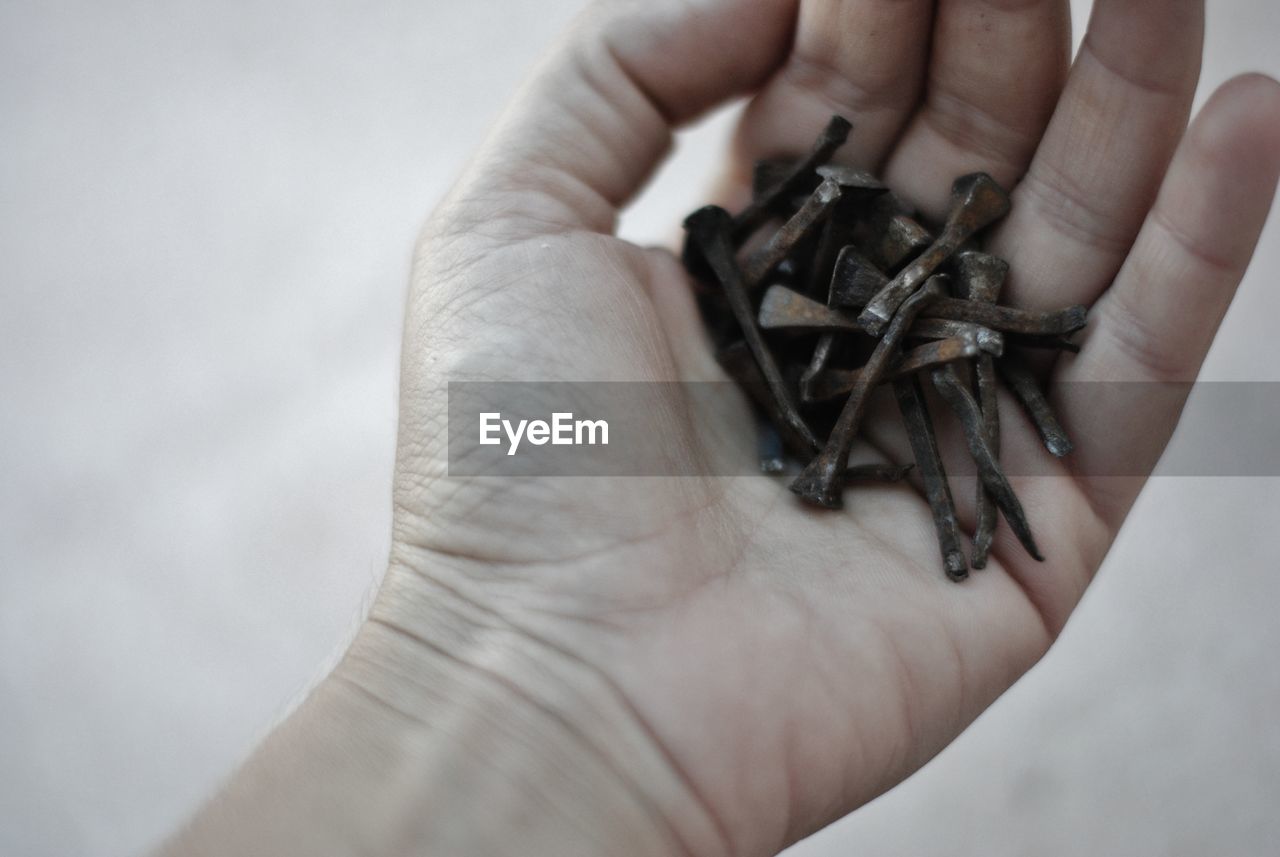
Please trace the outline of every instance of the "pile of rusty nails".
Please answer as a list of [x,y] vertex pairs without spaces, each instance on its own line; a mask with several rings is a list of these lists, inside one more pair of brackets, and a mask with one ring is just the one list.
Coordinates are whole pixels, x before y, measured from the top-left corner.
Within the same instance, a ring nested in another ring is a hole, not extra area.
[[[891,383],[932,514],[947,577],[962,581],[968,573],[955,507],[924,393],[924,378],[957,418],[979,476],[972,568],[984,568],[992,547],[998,508],[1027,552],[1042,561],[1021,503],[999,464],[1000,426],[996,392],[1000,377],[1025,409],[1051,455],[1063,457],[1073,449],[1028,363],[1010,348],[1079,350],[1069,337],[1086,326],[1086,307],[1074,306],[1051,312],[1030,312],[996,304],[1009,267],[1004,260],[978,250],[977,235],[1009,213],[1010,197],[988,174],[962,176],[953,184],[949,216],[935,236],[913,216],[913,210],[868,172],[830,163],[852,128],[848,120],[834,116],[806,158],[791,161],[765,160],[756,164],[752,202],[736,216],[717,206],[699,208],[686,219],[685,267],[708,288],[700,294],[700,306],[722,365],[761,410],[761,468],[771,473],[785,470],[784,447],[806,466],[789,486],[801,499],[820,507],[841,508],[844,484],[860,479],[899,480],[911,467],[848,464],[873,389]],[[766,237],[764,227],[780,221],[782,225]],[[827,429],[825,444],[814,429]]]

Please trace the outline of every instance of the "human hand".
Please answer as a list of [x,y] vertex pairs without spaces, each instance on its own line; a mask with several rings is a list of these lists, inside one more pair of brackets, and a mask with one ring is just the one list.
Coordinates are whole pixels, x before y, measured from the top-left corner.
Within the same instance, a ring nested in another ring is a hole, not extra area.
[[[1075,475],[1116,471],[1116,463],[1157,458],[1177,422],[1183,401],[1167,398],[1140,413],[1095,413],[1057,401],[1078,451],[1051,476],[1014,480],[1048,562],[1032,562],[1002,526],[988,568],[957,587],[940,574],[927,504],[911,485],[864,487],[841,514],[805,508],[780,480],[712,476],[644,479],[464,478],[447,476],[447,382],[470,380],[722,380],[701,329],[687,277],[670,251],[633,246],[613,236],[617,217],[669,148],[672,129],[734,95],[751,94],[717,201],[740,206],[755,158],[803,151],[832,112],[851,118],[855,130],[837,158],[875,171],[934,220],[942,217],[953,177],[982,169],[1014,191],[1012,212],[987,245],[1012,264],[1005,301],[1035,309],[1083,302],[1093,309],[1081,352],[1052,366],[1051,382],[1193,380],[1255,247],[1280,171],[1280,84],[1252,75],[1225,84],[1183,137],[1199,70],[1204,4],[1187,0],[1099,0],[1084,46],[1069,76],[1069,4],[1057,0],[853,0],[655,0],[603,4],[590,10],[513,103],[471,167],[430,221],[420,245],[406,324],[392,564],[370,618],[337,676],[409,724],[393,765],[401,780],[452,771],[452,785],[434,788],[414,844],[434,842],[435,852],[771,854],[877,796],[929,760],[1045,653],[1101,563],[1144,479]],[[752,455],[754,427],[746,406],[689,420],[669,419],[695,405],[675,400],[651,418],[661,442],[720,463]],[[1007,406],[1005,460],[1042,455],[1033,431]],[[910,453],[873,420],[867,435],[887,455],[906,461]],[[483,822],[465,809],[486,795],[506,809]],[[955,492],[962,521],[972,523],[972,492]]]
[[[942,218],[952,177],[982,169],[1015,190],[1013,212],[989,242],[1013,266],[1006,299],[1035,308],[1078,302],[1094,307],[1082,353],[1055,366],[1052,382],[1192,380],[1248,261],[1270,203],[1280,156],[1280,86],[1258,77],[1235,80],[1216,94],[1178,148],[1199,72],[1203,4],[1191,2],[1101,2],[1070,78],[1067,3],[942,2],[931,20],[929,2],[614,4],[591,12],[518,100],[426,232],[411,299],[405,353],[394,568],[374,617],[441,646],[435,611],[458,609],[484,628],[503,627],[511,660],[491,668],[536,699],[534,660],[606,685],[690,798],[669,823],[693,849],[767,854],[881,793],[930,758],[1043,654],[1096,571],[1143,482],[1133,478],[1072,478],[1072,472],[1107,473],[1109,461],[1154,460],[1175,426],[1182,402],[1166,401],[1142,414],[1085,413],[1058,403],[1079,450],[1056,477],[1019,480],[1048,563],[1031,562],[1002,528],[990,569],[957,588],[939,574],[927,506],[909,486],[865,489],[843,514],[815,512],[794,501],[782,481],[762,479],[462,480],[445,477],[445,383],[450,380],[701,380],[721,377],[700,332],[686,277],[670,253],[628,245],[612,236],[615,219],[670,143],[670,128],[735,93],[757,91],[742,120],[720,199],[737,206],[756,157],[803,151],[832,111],[849,117],[856,128],[838,158],[874,170],[936,220]],[[741,439],[712,454],[750,455],[752,423],[745,411],[722,415],[715,436]],[[1006,428],[1006,457],[1039,455],[1027,425]],[[677,426],[665,426],[664,443],[698,445]],[[905,453],[872,425],[869,436],[903,461]],[[957,491],[963,518],[972,519],[971,492]],[[452,650],[463,661],[485,633]]]

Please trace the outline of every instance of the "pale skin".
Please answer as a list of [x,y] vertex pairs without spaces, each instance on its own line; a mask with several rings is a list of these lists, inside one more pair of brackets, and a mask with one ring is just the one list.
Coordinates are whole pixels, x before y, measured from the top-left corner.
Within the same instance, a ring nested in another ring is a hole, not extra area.
[[[1200,64],[1204,3],[1191,0],[1098,0],[1083,48],[1070,71],[1068,3],[1042,0],[646,0],[593,6],[531,77],[422,235],[406,320],[392,562],[369,616],[344,660],[166,849],[164,854],[769,855],[866,803],[927,762],[1046,652],[1101,564],[1145,480],[1075,476],[1159,456],[1184,402],[1167,396],[1133,413],[1097,413],[1056,402],[1079,451],[1055,476],[1015,479],[1047,563],[1031,561],[1002,524],[989,567],[958,586],[943,577],[926,505],[914,485],[860,487],[840,513],[806,508],[773,478],[461,479],[445,475],[445,384],[451,380],[680,380],[722,378],[701,332],[687,278],[669,250],[636,247],[612,236],[617,216],[670,148],[672,129],[734,96],[751,95],[714,199],[738,207],[755,158],[803,151],[833,111],[856,126],[839,159],[876,171],[932,218],[942,216],[953,177],[982,169],[1013,190],[1013,211],[987,245],[1012,263],[1004,301],[1038,309],[1080,302],[1092,307],[1082,351],[1044,368],[1051,391],[1064,380],[1193,380],[1250,260],[1280,173],[1280,83],[1252,74],[1227,82],[1187,127]],[[662,443],[718,463],[751,456],[753,427],[745,405],[680,420],[689,403],[674,401],[651,418]],[[890,409],[871,418],[864,453],[909,461]],[[1045,454],[1013,404],[1005,402],[1005,461]],[[972,483],[955,486],[962,522],[972,526]]]

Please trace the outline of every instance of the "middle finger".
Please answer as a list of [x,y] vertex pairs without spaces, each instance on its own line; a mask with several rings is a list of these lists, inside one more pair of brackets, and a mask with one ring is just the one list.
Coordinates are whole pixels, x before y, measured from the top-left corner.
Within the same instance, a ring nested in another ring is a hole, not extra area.
[[885,169],[885,181],[936,221],[945,217],[953,178],[976,171],[986,171],[1005,187],[1012,187],[1026,170],[1056,104],[1068,72],[1071,42],[1070,4],[1064,0],[940,0],[936,13],[924,103],[906,128]]

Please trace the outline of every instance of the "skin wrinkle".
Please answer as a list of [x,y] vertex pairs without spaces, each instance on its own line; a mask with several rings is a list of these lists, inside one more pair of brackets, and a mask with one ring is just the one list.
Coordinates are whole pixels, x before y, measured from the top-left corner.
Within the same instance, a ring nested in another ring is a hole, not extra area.
[[1003,144],[991,139],[989,134],[979,131],[972,126],[980,119],[993,123],[993,127],[1002,123],[975,107],[964,107],[960,113],[951,111],[943,113],[935,105],[919,114],[921,124],[929,129],[939,138],[966,156],[976,156],[984,162],[985,170],[1005,178],[1007,183],[1015,184],[1023,169],[1020,165],[1025,156],[1014,152],[1017,147],[1015,143]]
[[[954,666],[952,673],[955,677],[955,696],[958,702],[951,710],[950,722],[943,729],[944,733],[959,734],[967,723],[973,721],[968,712],[973,711],[972,702],[971,682],[966,679],[967,668],[963,650],[957,642],[949,624],[945,623],[942,635],[947,644],[947,651]],[[917,741],[910,745],[915,752],[911,767],[917,768],[923,765],[932,754],[928,743]],[[981,712],[986,706],[977,708],[977,713]]]
[[[602,69],[600,60],[589,53],[590,45],[579,42],[572,54],[572,62],[579,69],[575,77],[583,82],[592,94],[591,99],[563,98],[565,111],[580,125],[578,133],[565,135],[565,146],[571,141],[592,140],[591,129],[600,125],[622,124],[617,117],[617,101],[632,100],[627,96],[636,96],[654,114],[653,119],[664,124],[666,119],[657,106],[628,74],[611,48],[606,45],[599,53],[609,65]],[[631,195],[626,176],[639,158],[625,151],[627,144],[634,144],[635,138],[613,143],[610,155],[612,170],[592,173],[593,182],[588,182],[584,176],[577,178],[613,211],[624,204]],[[672,137],[667,132],[654,147],[660,154],[669,151]],[[588,114],[599,111],[613,115],[602,122]],[[616,218],[610,216],[608,229],[600,229],[604,233],[611,233]],[[556,166],[557,170],[571,174],[571,168]],[[609,78],[621,78],[623,82],[620,86]],[[605,183],[617,184],[614,188],[604,187]],[[561,156],[558,150],[554,158]]]
[[[649,531],[618,538],[580,553],[559,555],[538,560],[514,560],[495,555],[478,555],[475,547],[452,547],[438,543],[429,543],[425,540],[408,542],[408,546],[433,555],[481,561],[505,566],[544,565],[582,562],[621,548],[638,546],[655,541],[669,532],[675,519],[687,517],[694,518],[712,511],[720,503],[728,489],[723,487],[719,494],[713,495],[693,507],[682,509],[660,522]],[[471,510],[482,508],[485,502],[481,500],[472,505]],[[459,484],[454,490],[464,490],[465,484]],[[458,519],[465,521],[467,516],[465,511]]]
[[436,577],[415,569],[410,569],[431,585],[437,586],[481,612],[492,617],[518,634],[551,650],[570,662],[578,664],[596,678],[615,698],[657,750],[678,781],[692,798],[695,806],[711,823],[717,834],[722,854],[729,855],[733,853],[727,824],[713,808],[686,770],[678,761],[656,729],[617,682],[601,667],[589,659],[514,620],[507,614],[486,605]]
[[466,223],[465,217],[459,217],[457,222],[451,228],[438,224],[439,218],[431,218],[424,224],[412,255],[411,272],[411,285],[421,287],[424,292],[430,292],[436,286],[424,284],[426,272],[431,272],[433,278],[445,283],[469,273],[469,268],[483,257],[483,253],[465,249],[468,242],[466,232],[459,224]]
[[[656,361],[655,367],[645,380],[665,382],[680,378],[674,354],[674,349],[659,321],[650,313],[652,288],[645,288],[646,302],[639,300],[640,295],[634,289],[626,292],[627,306],[636,320],[641,323],[648,334],[644,340],[647,356]],[[648,259],[643,257],[638,260],[633,254],[625,253],[625,248],[615,239],[607,239],[613,241],[607,259],[610,270],[620,282],[638,279],[645,281],[654,275]],[[688,419],[689,407],[687,402],[681,402],[681,411],[685,418],[681,422],[685,430],[684,436],[692,436],[692,424]]]
[[[475,269],[469,272],[473,281],[465,287],[449,287],[452,278],[446,278],[445,285],[435,285],[428,289],[422,289],[412,306],[411,321],[407,326],[415,339],[431,341],[464,320],[463,311],[477,307],[484,308],[485,302],[500,294],[506,299],[515,302],[514,309],[534,313],[545,312],[545,307],[540,300],[525,300],[524,281],[518,273],[528,268],[527,260],[535,257],[549,239],[531,238],[510,242],[499,248],[481,262],[472,262],[482,272],[487,268],[500,271],[500,275],[484,279],[477,286]],[[488,328],[509,324],[512,333],[521,334],[523,325],[492,318],[492,314],[481,311],[477,315],[485,316],[485,324]],[[484,358],[484,352],[469,349],[468,353]],[[434,374],[445,376],[449,374],[437,366]],[[419,275],[422,279],[435,278],[427,271]],[[504,316],[512,318],[520,314],[509,310]],[[514,264],[507,264],[506,257],[514,257]],[[495,375],[490,380],[504,380]]]
[[[906,556],[898,545],[891,543],[872,528],[862,528],[865,537],[882,548],[882,554],[894,558],[902,565],[910,565],[917,569],[921,568],[914,563],[913,559]],[[923,486],[917,486],[914,479],[908,479],[899,484],[912,491],[924,502]]]
[[[778,851],[784,849],[788,841],[796,841],[804,835],[801,829],[797,827],[798,817],[796,795],[803,790],[799,784],[802,778],[795,765],[787,763],[797,755],[794,739],[784,745],[782,752],[784,773],[782,780],[784,787],[781,803],[789,808],[787,814],[786,825],[774,847]],[[779,596],[788,602],[800,614],[812,618],[814,610],[796,592],[788,588],[780,591]],[[805,645],[800,650],[815,651],[820,650],[815,630],[815,623],[810,621],[802,624]],[[788,732],[793,735],[799,734],[799,729],[795,728],[795,719],[799,716],[793,712],[788,722]]]
[[561,166],[543,162],[528,170],[523,180],[536,181],[540,188],[536,192],[522,191],[519,197],[527,203],[536,197],[542,199],[546,212],[539,215],[523,210],[510,211],[511,221],[521,224],[526,231],[522,234],[512,229],[512,223],[499,219],[493,227],[511,231],[502,234],[525,242],[539,240],[551,235],[569,236],[581,231],[581,224],[585,223],[589,231],[600,233],[611,233],[617,226],[617,212],[608,197],[584,178]]
[[[462,737],[457,734],[464,722],[458,717],[458,710],[448,710],[441,708],[447,718],[436,726],[444,737],[445,742],[453,744],[461,743]],[[474,755],[475,764],[484,765],[496,776],[509,776],[509,770],[498,757],[494,757],[482,752]],[[543,796],[537,789],[529,796],[537,804],[540,812],[557,812],[559,808],[556,801]],[[521,739],[517,742],[527,748],[534,748],[540,752],[543,748],[540,743],[529,739]],[[384,623],[380,623],[380,627],[387,629],[387,633],[394,637],[403,637],[402,629],[389,627]],[[407,844],[393,849],[389,853],[408,853],[409,849]],[[606,764],[605,774],[621,780]],[[427,824],[430,815],[421,815],[421,824]],[[498,722],[491,714],[488,718],[490,725]],[[508,724],[502,724],[502,728],[508,728]],[[418,835],[427,833],[423,829]],[[640,802],[641,809],[645,806]],[[479,719],[485,719],[483,714]],[[594,756],[597,762],[601,760]]]
[[[472,163],[472,175],[466,176],[455,185],[428,224],[428,230],[441,229],[447,237],[469,242],[476,237],[488,238],[491,250],[520,239],[536,239],[547,235],[575,231],[575,213],[565,201],[555,197],[549,189],[528,181],[531,175],[553,175],[538,158],[531,158],[527,143],[508,152],[506,158],[483,148]],[[458,219],[462,225],[451,228],[438,224]],[[605,212],[611,219],[615,212]],[[511,157],[518,152],[522,157]]]
[[382,696],[372,691],[363,684],[340,671],[336,671],[334,675],[334,680],[349,688],[367,700],[416,726],[425,727],[431,726],[424,719],[398,707]]
[[[605,54],[617,71],[627,82],[635,93],[639,94],[652,110],[659,122],[666,129],[678,124],[684,119],[675,108],[662,102],[660,97],[636,71],[624,57],[617,44],[617,37],[612,28],[606,26],[601,34],[600,43]],[[664,136],[664,142],[661,148],[664,153],[671,148],[672,135],[668,130]]]
[[901,651],[892,640],[892,636],[874,616],[866,620],[879,636],[881,647],[893,665],[897,685],[900,690],[896,721],[901,726],[900,739],[896,741],[888,757],[886,767],[888,771],[905,770],[910,767],[910,762],[920,744],[922,732],[916,715],[909,700],[917,698],[918,683],[915,678],[915,672]]
[[1051,229],[1088,247],[1106,253],[1120,263],[1131,248],[1140,226],[1141,216],[1137,218],[1138,224],[1129,229],[1121,229],[1117,223],[1106,223],[1118,219],[1109,214],[1106,206],[1097,200],[1099,194],[1082,192],[1078,181],[1064,174],[1056,164],[1046,161],[1032,167],[1016,189],[1015,204],[1031,204]]
[[1009,168],[1010,173],[1019,175],[1023,172],[1041,137],[1053,111],[1046,110],[1030,118],[1020,115],[1000,116],[945,78],[930,78],[925,108],[920,115],[928,118],[932,127],[944,138],[961,150],[992,157],[998,164]]
[[[609,616],[637,616],[660,611],[669,608],[669,601],[691,598],[710,585],[721,582],[733,574],[733,567],[723,567],[721,571],[700,576],[687,588],[663,599],[663,603],[634,605],[624,608],[610,606],[605,610]],[[538,611],[551,615],[562,615],[544,607],[539,607]],[[539,563],[526,563],[522,566],[517,563],[511,563],[513,567],[535,566]],[[567,615],[581,622],[583,617],[572,614]],[[412,565],[406,565],[410,570],[414,570]]]
[[[529,560],[489,559],[477,558],[473,551],[451,550],[438,547],[406,544],[430,557],[444,557],[488,565],[499,565],[511,568],[535,568],[539,566],[559,566],[567,562],[578,562],[627,544],[639,545],[662,534],[665,530],[648,535],[625,540],[567,559]],[[703,577],[691,588],[672,597],[686,597],[694,593],[712,580],[727,574],[727,570],[714,575]],[[710,499],[704,508],[690,510],[693,515],[713,511],[723,496]],[[659,609],[666,605],[654,605],[625,611],[612,610],[615,613],[633,613]],[[400,565],[413,574],[423,574],[414,562],[405,560]]]
[[[915,671],[892,639],[893,635],[875,616],[864,616],[869,628],[873,628],[882,644],[877,648],[886,654],[888,663],[892,665],[888,671],[898,677],[900,705],[896,723],[901,724],[900,740],[894,742],[894,749],[890,753],[884,769],[892,774],[902,771],[910,771],[919,766],[920,747],[928,743],[921,740],[924,733],[911,710],[909,700],[918,695],[917,691],[922,685],[915,677]],[[813,825],[795,817],[793,813],[786,840],[794,841],[815,831]],[[951,634],[947,634],[949,647],[958,664],[964,663],[961,651]],[[961,691],[961,704],[955,715],[956,721],[960,720],[960,712],[968,709]],[[836,708],[846,711],[855,706],[847,705]],[[777,851],[785,846],[786,842],[777,845]],[[864,750],[860,753],[865,757],[868,753]],[[894,781],[900,781],[901,777],[895,776]],[[881,736],[869,736],[874,739]]]
[[1139,92],[1158,97],[1178,100],[1184,98],[1188,90],[1194,90],[1200,65],[1196,64],[1196,73],[1189,81],[1171,80],[1168,74],[1153,75],[1149,77],[1141,75],[1138,70],[1144,68],[1143,64],[1135,62],[1133,67],[1127,67],[1109,56],[1107,50],[1098,47],[1096,35],[1091,28],[1083,39],[1077,61],[1091,60],[1102,70]]
[[821,99],[827,107],[838,113],[851,112],[862,117],[868,113],[887,112],[901,109],[901,92],[890,85],[890,81],[883,81],[881,87],[873,88],[856,84],[837,68],[833,60],[814,54],[793,56],[780,75],[786,84],[804,94]]
[[[456,302],[464,309],[480,304],[497,294],[514,303],[514,309],[522,312],[505,312],[506,317],[546,312],[546,297],[526,295],[527,280],[518,273],[531,268],[530,260],[535,259],[548,248],[548,239],[530,238],[512,242],[479,264],[503,272],[498,276],[484,280],[479,288],[474,282],[463,288],[442,289],[439,285],[423,292],[421,302],[427,305],[414,315],[421,315],[422,319],[414,330],[416,335],[433,338],[450,327],[450,323],[460,315],[457,311],[451,316],[447,314]],[[620,281],[630,280],[640,273],[629,254],[613,252],[622,246],[615,239],[584,235],[582,241],[572,238],[551,238],[570,256],[580,254],[579,244],[589,242],[589,246],[610,250],[603,259]],[[448,296],[441,304],[427,304],[428,296],[437,297],[443,290]],[[486,325],[504,324],[486,317]],[[520,332],[522,325],[513,323],[512,332]],[[506,264],[505,256],[514,256],[513,264]]]
[[383,617],[371,615],[368,620],[428,649],[476,675],[484,675],[556,723],[578,745],[586,749],[614,778],[638,805],[663,828],[685,857],[697,857],[674,824],[638,785],[634,784],[616,765],[610,756],[564,715],[539,700],[512,680],[489,668],[468,662],[426,638]]
[[[853,701],[849,700],[846,704],[841,704],[833,689],[840,687],[839,677],[825,669],[826,661],[818,660],[814,666],[824,671],[813,684],[825,693],[829,709],[835,713],[836,718],[844,718],[846,712],[854,709]],[[849,771],[857,771],[866,766],[852,763],[840,777],[840,786],[833,798],[837,811],[839,806],[853,802],[857,788],[851,781],[852,777]],[[812,822],[802,828],[798,826],[793,812],[793,819],[789,826],[789,832],[797,838],[804,835],[803,831],[812,828]],[[851,757],[856,754],[859,764],[868,757],[864,747],[846,750]],[[789,776],[789,780],[797,780],[801,775],[798,770]],[[797,790],[793,784],[791,788],[793,796]],[[836,746],[845,747],[844,742],[838,742]],[[816,817],[820,819],[824,817],[820,812]],[[796,755],[793,749],[791,756]]]
[[1169,239],[1170,243],[1196,263],[1207,269],[1208,273],[1216,277],[1229,278],[1241,276],[1243,272],[1236,262],[1195,241],[1178,225],[1172,219],[1172,212],[1157,204],[1149,221],[1152,226],[1162,232]]
[[[563,555],[531,562],[536,565],[579,563],[627,546],[637,546],[654,541],[668,532],[677,518],[696,517],[714,511],[727,492],[727,487],[722,487],[718,494],[712,495],[696,506],[674,512],[650,531],[620,538],[578,554]],[[409,544],[429,554],[471,559],[484,562],[518,567],[532,564],[529,560],[510,560],[495,556],[489,557],[477,556],[474,550],[452,549],[432,544]],[[456,490],[462,490],[465,486],[459,485]],[[475,504],[477,508],[482,506],[482,502]],[[716,482],[724,484],[722,479]]]
[[1114,347],[1121,351],[1133,366],[1139,370],[1144,380],[1161,382],[1186,380],[1187,368],[1177,348],[1169,349],[1168,344],[1141,314],[1135,312],[1129,305],[1129,298],[1117,292],[1110,295],[1107,302],[1106,313],[1098,327],[1096,336],[1102,337]]
[[[584,220],[591,231],[602,232],[612,231],[616,224],[617,212],[583,179],[561,168],[525,158],[518,174],[490,161],[483,161],[486,181],[499,185],[505,178],[511,187],[491,191],[491,200],[478,205],[473,202],[457,204],[465,209],[468,204],[477,209],[470,228],[461,237],[469,240],[476,233],[490,239],[495,248],[511,243],[544,239],[551,236],[581,233]],[[579,202],[595,202],[594,211],[578,208],[557,193],[557,183],[560,191],[578,192]]]

